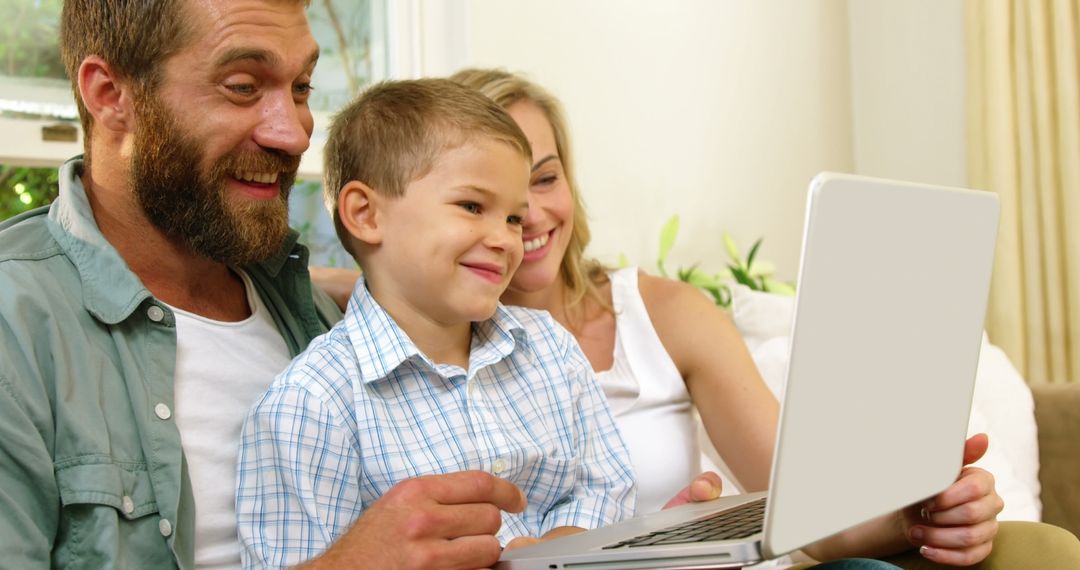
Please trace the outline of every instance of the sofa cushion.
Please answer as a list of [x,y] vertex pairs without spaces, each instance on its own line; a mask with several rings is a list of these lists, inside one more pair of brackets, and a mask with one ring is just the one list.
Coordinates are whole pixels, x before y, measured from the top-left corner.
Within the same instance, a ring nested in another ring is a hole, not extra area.
[[1038,433],[1044,521],[1067,529],[1080,537],[1080,455],[1078,451],[1080,436],[1080,383],[1066,384],[1044,384],[1032,386],[1035,404],[1035,413],[1039,427]]

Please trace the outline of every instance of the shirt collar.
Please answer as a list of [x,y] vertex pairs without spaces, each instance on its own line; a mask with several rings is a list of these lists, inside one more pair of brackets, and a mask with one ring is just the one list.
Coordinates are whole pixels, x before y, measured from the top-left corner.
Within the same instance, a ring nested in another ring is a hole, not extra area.
[[[81,155],[66,161],[59,169],[59,196],[50,207],[48,215],[50,232],[81,275],[84,308],[98,319],[107,324],[116,324],[127,318],[151,294],[101,232],[96,222],[81,179],[84,168],[84,161]],[[306,260],[306,249],[297,243],[298,234],[291,230],[282,250],[274,256],[257,264],[272,276],[277,276],[291,255]]]
[[[348,305],[344,321],[349,338],[356,356],[362,383],[370,383],[389,378],[401,366],[408,361],[413,361],[436,373],[446,370],[446,365],[437,365],[421,352],[405,332],[371,295],[367,288],[365,279],[361,277],[358,281]],[[496,363],[511,355],[515,350],[524,351],[525,356],[530,357],[532,349],[525,327],[500,303],[491,319],[473,323],[468,377],[472,376],[482,368]]]

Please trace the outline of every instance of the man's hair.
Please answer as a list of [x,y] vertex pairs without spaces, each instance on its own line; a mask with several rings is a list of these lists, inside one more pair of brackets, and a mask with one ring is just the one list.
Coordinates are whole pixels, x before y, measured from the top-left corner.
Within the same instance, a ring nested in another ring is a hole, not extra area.
[[133,84],[139,97],[154,91],[162,79],[161,62],[184,47],[192,33],[190,19],[183,9],[191,4],[190,0],[64,0],[61,18],[60,43],[62,58],[72,85],[84,132],[85,149],[88,156],[93,119],[86,109],[78,88],[78,71],[83,61],[91,55],[97,55],[110,64],[114,72]]
[[613,311],[609,301],[599,292],[599,286],[607,281],[608,268],[596,261],[585,257],[584,252],[591,238],[586,209],[577,186],[568,125],[563,109],[559,101],[548,91],[523,76],[500,69],[467,68],[457,72],[448,79],[480,92],[505,108],[522,101],[531,102],[539,108],[552,128],[558,155],[574,205],[573,223],[570,240],[561,265],[561,275],[569,291],[567,306],[572,308],[579,304],[585,297],[589,297],[603,308]]
[[[61,17],[60,36],[61,55],[72,86],[84,133],[84,149],[88,160],[93,119],[86,109],[78,88],[78,70],[83,61],[91,55],[97,55],[107,62],[122,79],[130,81],[136,90],[136,98],[154,93],[162,79],[162,62],[186,46],[194,32],[189,10],[197,4],[191,0],[64,0]],[[293,0],[306,6],[310,0]]]
[[353,180],[364,183],[382,196],[401,197],[409,183],[428,174],[442,153],[482,136],[507,143],[531,163],[531,149],[527,139],[514,120],[495,102],[474,90],[445,79],[419,79],[383,82],[370,87],[333,118],[324,152],[324,197],[342,244],[352,253],[351,238],[341,222],[337,207],[338,196],[344,185]]

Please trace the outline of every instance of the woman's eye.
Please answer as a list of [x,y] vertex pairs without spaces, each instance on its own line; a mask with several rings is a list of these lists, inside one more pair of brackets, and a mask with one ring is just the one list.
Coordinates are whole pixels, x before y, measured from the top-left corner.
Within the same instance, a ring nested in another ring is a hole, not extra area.
[[558,179],[557,175],[552,174],[550,175],[546,175],[539,178],[533,182],[533,185],[547,186],[555,183]]
[[462,208],[467,211],[474,214],[478,214],[482,211],[480,205],[474,202],[465,202],[457,204]]

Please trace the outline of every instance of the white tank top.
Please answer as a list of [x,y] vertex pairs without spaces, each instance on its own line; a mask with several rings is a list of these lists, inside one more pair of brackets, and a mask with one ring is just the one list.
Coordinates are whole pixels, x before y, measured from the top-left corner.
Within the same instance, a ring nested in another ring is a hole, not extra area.
[[175,420],[180,433],[192,485],[196,510],[195,537],[195,565],[200,568],[240,568],[241,564],[235,512],[235,484],[236,462],[243,420],[251,406],[290,361],[288,349],[271,316],[246,275],[242,274],[252,315],[240,322],[220,322],[174,308],[177,330],[177,356],[175,374]]
[[630,452],[638,483],[637,514],[657,511],[700,472],[700,451],[697,438],[697,424],[692,412],[692,403],[684,381],[653,328],[638,287],[638,268],[629,266],[609,274],[616,317],[616,336],[613,368],[597,374]]

